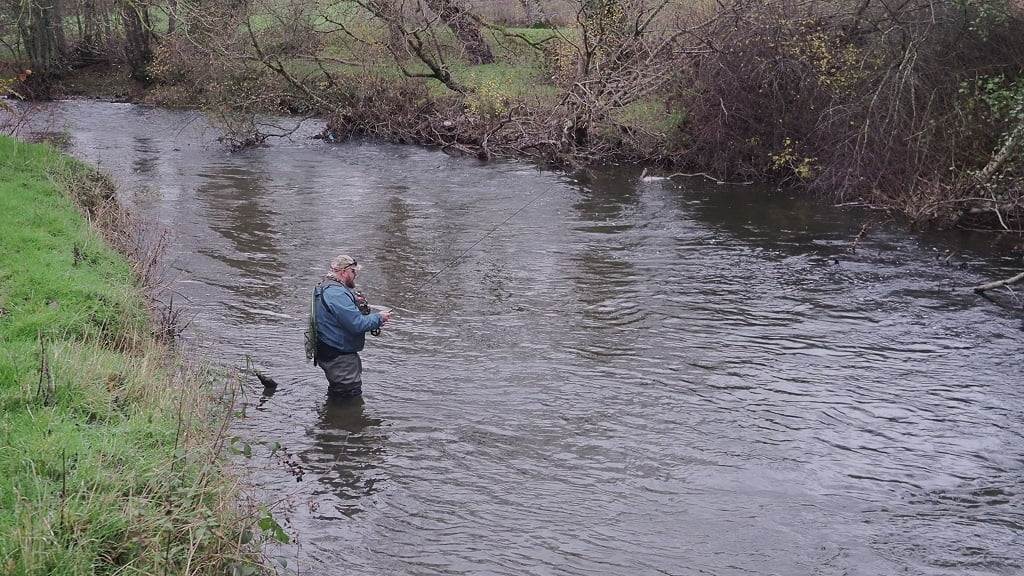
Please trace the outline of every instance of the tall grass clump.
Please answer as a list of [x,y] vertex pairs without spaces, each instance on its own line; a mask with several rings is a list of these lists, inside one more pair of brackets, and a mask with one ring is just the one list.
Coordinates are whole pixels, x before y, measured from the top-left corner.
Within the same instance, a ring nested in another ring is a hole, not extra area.
[[[221,469],[222,441],[228,410],[216,401],[223,384],[212,372],[185,361],[156,336],[144,284],[153,280],[111,246],[124,231],[101,233],[98,227],[117,206],[107,183],[93,171],[43,145],[27,144],[0,136],[0,330],[0,573],[12,575],[193,575],[256,574],[258,563],[249,547],[249,520],[236,506],[236,485]],[[139,240],[136,252],[151,255],[152,248]]]

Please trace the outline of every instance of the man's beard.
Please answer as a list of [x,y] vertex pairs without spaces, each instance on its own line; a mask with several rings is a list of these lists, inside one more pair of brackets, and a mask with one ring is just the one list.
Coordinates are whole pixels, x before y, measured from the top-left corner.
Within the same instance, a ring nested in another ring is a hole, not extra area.
[[355,283],[354,278],[350,278],[343,280],[337,273],[333,273],[332,275],[336,281],[342,284],[351,289],[355,289]]

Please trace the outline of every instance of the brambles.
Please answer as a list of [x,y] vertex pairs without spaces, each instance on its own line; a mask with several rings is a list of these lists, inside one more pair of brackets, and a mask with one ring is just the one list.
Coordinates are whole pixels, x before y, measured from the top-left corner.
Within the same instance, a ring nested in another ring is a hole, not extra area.
[[[899,210],[917,222],[1021,230],[1020,205],[1012,178],[1019,163],[1020,118],[1013,116],[1015,82],[1024,61],[1021,14],[1005,3],[910,1],[891,9],[869,2],[808,3],[791,0],[756,2],[737,0],[726,5],[731,17],[719,19],[707,36],[715,40],[697,64],[695,77],[678,76],[688,107],[695,146],[676,155],[677,163],[722,175],[763,180],[795,180],[808,189],[844,200],[858,200]],[[999,191],[979,194],[981,184]],[[982,80],[996,78],[1003,78],[1004,85]]]

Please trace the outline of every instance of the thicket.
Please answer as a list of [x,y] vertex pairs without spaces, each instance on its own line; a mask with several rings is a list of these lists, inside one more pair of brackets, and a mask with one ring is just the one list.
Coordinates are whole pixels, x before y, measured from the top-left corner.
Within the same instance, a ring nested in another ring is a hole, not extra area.
[[[139,72],[160,88],[152,94],[161,102],[193,103],[209,110],[227,126],[229,146],[257,145],[275,132],[255,121],[261,112],[312,113],[328,118],[327,139],[363,137],[434,146],[483,158],[516,157],[569,168],[608,162],[638,163],[670,173],[705,173],[722,180],[758,180],[796,186],[846,202],[862,202],[902,211],[913,222],[1018,232],[1022,231],[1021,140],[1024,129],[1024,7],[1011,0],[907,0],[897,3],[874,0],[736,0],[681,2],[662,0],[580,0],[473,3],[456,0],[343,0],[313,3],[305,0],[253,0],[142,6],[150,23],[149,51],[123,48],[125,55],[150,54]],[[90,45],[83,36],[68,46]]]
[[700,89],[690,92],[689,115],[693,147],[676,157],[681,163],[758,179],[789,180],[841,200],[863,200],[877,205],[898,207],[914,220],[1020,232],[1022,224],[1021,154],[1018,146],[1024,126],[1024,66],[1024,37],[1020,10],[1008,2],[901,2],[898,8],[877,1],[814,3],[786,2],[737,4],[732,16],[716,22],[712,36],[719,43],[702,58],[694,78]]

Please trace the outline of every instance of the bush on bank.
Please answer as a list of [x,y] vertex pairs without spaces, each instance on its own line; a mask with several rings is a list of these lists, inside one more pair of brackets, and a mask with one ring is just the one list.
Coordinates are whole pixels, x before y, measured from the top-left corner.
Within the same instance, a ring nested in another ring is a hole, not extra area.
[[237,490],[223,470],[221,438],[228,410],[214,401],[218,383],[212,373],[186,363],[155,338],[138,272],[90,222],[102,221],[104,212],[116,209],[108,181],[90,169],[44,145],[26,144],[0,135],[0,371],[0,572],[11,575],[154,574],[207,575],[257,572],[256,557],[247,546],[249,522],[237,507]]

